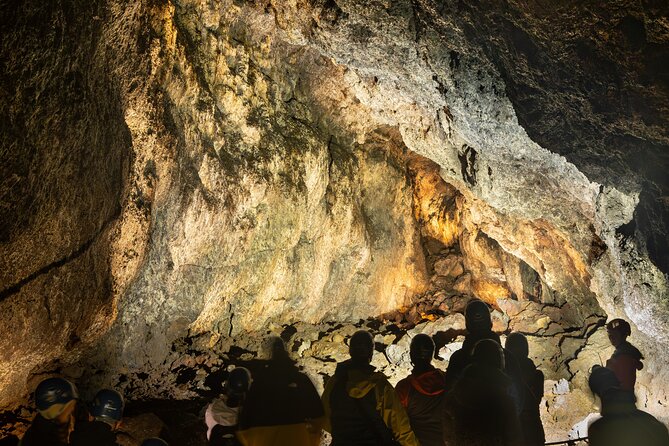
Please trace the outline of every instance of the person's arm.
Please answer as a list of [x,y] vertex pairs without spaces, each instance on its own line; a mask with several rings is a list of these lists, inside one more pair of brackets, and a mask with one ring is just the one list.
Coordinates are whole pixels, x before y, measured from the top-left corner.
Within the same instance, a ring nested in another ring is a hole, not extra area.
[[324,430],[330,433],[332,432],[331,421],[330,396],[336,380],[335,376],[331,376],[328,380],[325,386],[323,394],[321,399],[324,412],[324,416],[322,426]]
[[392,431],[396,440],[403,446],[419,446],[419,442],[412,430],[409,419],[404,408],[401,403],[393,387],[387,382],[380,384],[382,396],[377,394],[377,409],[379,400],[381,402],[380,407],[383,419],[385,423]]
[[445,446],[456,446],[456,436],[455,432],[456,428],[455,418],[449,406],[450,402],[447,400],[444,404],[444,409],[442,412],[442,428],[443,442]]
[[409,397],[410,388],[411,384],[408,377],[398,382],[397,386],[395,388],[398,397],[402,405],[405,409],[408,407]]

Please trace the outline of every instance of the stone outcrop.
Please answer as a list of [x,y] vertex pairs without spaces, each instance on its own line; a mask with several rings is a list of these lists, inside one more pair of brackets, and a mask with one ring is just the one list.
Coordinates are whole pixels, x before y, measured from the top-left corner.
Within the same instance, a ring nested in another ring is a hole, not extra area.
[[640,376],[639,399],[648,410],[666,418],[669,343],[667,275],[667,85],[660,61],[666,58],[669,34],[661,7],[629,5],[622,1],[596,7],[508,2],[504,10],[437,1],[136,1],[101,1],[5,4],[2,23],[0,105],[1,146],[0,313],[4,328],[0,340],[0,406],[12,426],[29,418],[26,395],[45,374],[62,373],[80,382],[85,395],[101,384],[119,387],[132,399],[193,399],[212,389],[206,375],[257,357],[265,334],[281,334],[304,367],[318,383],[345,354],[344,339],[362,324],[374,330],[379,351],[374,363],[396,380],[408,371],[407,342],[418,329],[438,336],[444,366],[463,332],[462,310],[472,296],[490,303],[497,332],[522,331],[530,336],[533,354],[548,376],[545,420],[556,437],[593,411],[583,374],[606,345],[601,328],[607,316],[628,318],[634,325],[633,338],[650,360]]

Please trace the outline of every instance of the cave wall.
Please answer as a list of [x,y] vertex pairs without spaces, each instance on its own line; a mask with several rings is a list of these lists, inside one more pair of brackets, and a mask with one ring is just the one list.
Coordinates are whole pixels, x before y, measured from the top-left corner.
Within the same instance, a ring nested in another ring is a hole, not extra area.
[[[550,46],[541,24],[552,20],[544,8],[513,3],[509,13],[447,2],[411,1],[212,2],[180,1],[86,2],[1,4],[13,20],[3,21],[2,64],[2,166],[1,308],[4,322],[0,408],[16,408],[44,373],[61,371],[108,386],[135,377],[126,389],[136,397],[191,397],[195,388],[171,378],[193,346],[226,354],[234,342],[253,352],[259,350],[255,337],[299,321],[308,339],[327,321],[351,322],[412,305],[436,292],[423,243],[428,236],[460,251],[472,293],[494,305],[497,329],[527,332],[553,383],[567,378],[578,391],[547,388],[554,421],[569,425],[592,409],[582,373],[606,345],[601,327],[607,314],[634,322],[633,336],[650,360],[640,378],[640,400],[650,411],[667,417],[666,364],[669,339],[666,269],[663,262],[665,175],[640,165],[665,166],[665,78],[639,81],[615,116],[623,87],[638,65],[615,68],[623,80],[601,77],[602,68],[573,62],[610,48],[606,41],[573,49],[569,40]],[[660,10],[649,8],[643,55],[649,73],[659,70],[653,62],[665,49]],[[325,373],[320,349],[299,351],[304,364]],[[623,6],[598,26],[639,27],[623,14]],[[616,81],[613,106],[592,92]],[[623,118],[650,93],[654,99],[630,121]],[[353,328],[349,327],[323,341],[329,350]],[[554,6],[568,16],[581,16],[579,5]],[[403,346],[407,342],[384,333],[378,341]],[[431,322],[459,327],[462,321],[446,318]],[[579,67],[555,82],[554,76],[575,65]],[[592,9],[590,20],[609,11]],[[587,79],[605,79],[593,87]],[[406,370],[401,364],[387,373]]]
[[96,339],[113,322],[112,235],[119,219],[131,154],[129,133],[124,124],[122,102],[117,86],[119,81],[108,68],[114,62],[104,50],[105,40],[98,22],[90,18],[102,14],[102,2],[80,2],[59,7],[51,4],[3,2],[2,41],[2,79],[0,109],[2,160],[0,170],[2,197],[0,234],[0,309],[3,319],[0,378],[4,404],[26,393],[26,378],[60,356],[76,356],[79,344]]

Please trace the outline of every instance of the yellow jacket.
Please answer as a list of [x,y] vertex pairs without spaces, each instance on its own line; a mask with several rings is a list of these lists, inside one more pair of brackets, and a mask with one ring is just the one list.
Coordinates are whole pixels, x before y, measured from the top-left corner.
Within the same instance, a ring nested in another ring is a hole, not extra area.
[[[375,398],[375,409],[387,427],[391,430],[396,441],[403,446],[418,446],[419,442],[412,431],[408,417],[395,391],[383,374],[375,371],[371,366],[363,367],[355,366],[349,360],[339,364],[334,376],[327,382],[322,398],[325,411],[325,424],[324,429],[332,433],[333,407],[332,408],[333,391],[338,392],[342,385],[337,385],[341,379],[346,380],[345,391],[348,396],[361,401],[373,390]],[[366,420],[358,420],[362,423],[371,424]],[[335,412],[340,409],[334,408]],[[335,417],[339,414],[334,413]]]

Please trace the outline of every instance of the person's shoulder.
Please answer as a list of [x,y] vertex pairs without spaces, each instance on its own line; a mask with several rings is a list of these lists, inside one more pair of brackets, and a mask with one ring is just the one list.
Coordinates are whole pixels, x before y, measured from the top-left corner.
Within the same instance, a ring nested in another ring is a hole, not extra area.
[[640,419],[641,419],[650,424],[655,424],[660,426],[666,431],[667,429],[665,425],[652,415],[650,413],[643,411],[639,409],[636,409],[632,414]]
[[461,348],[457,350],[450,356],[447,368],[446,370],[455,368],[462,367],[466,361],[468,356],[464,348]]
[[619,345],[614,354],[619,355],[626,355],[634,357],[636,359],[643,359],[643,356],[639,349],[627,341],[624,341]]
[[411,375],[409,375],[404,378],[398,381],[395,387],[396,389],[403,388],[410,386],[411,379]]

